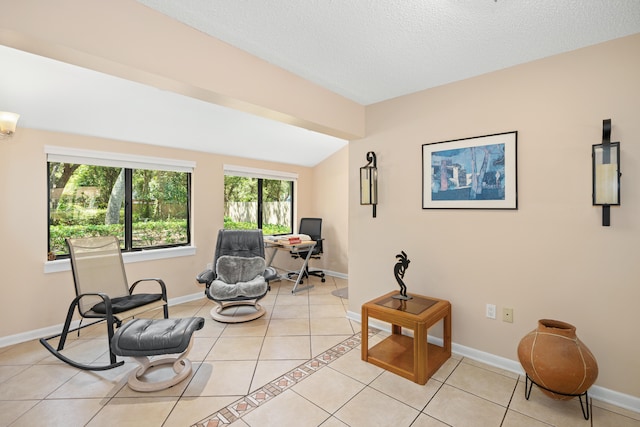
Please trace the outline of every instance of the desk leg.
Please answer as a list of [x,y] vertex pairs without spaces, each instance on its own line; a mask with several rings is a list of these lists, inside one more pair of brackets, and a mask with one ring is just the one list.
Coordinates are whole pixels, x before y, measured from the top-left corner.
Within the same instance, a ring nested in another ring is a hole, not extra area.
[[271,249],[271,253],[269,257],[266,265],[267,267],[271,267],[273,261],[277,252],[277,248],[275,247],[273,247],[268,249]]
[[361,316],[361,359],[366,362],[368,361],[368,309],[363,306]]
[[[312,253],[312,248],[309,248],[307,255],[303,262],[302,266],[299,273],[298,274],[295,284],[292,290],[292,293],[296,294],[296,292],[313,288],[314,286],[310,284],[299,289],[297,288],[302,278],[307,266]],[[307,280],[310,282],[310,278],[308,276]]]

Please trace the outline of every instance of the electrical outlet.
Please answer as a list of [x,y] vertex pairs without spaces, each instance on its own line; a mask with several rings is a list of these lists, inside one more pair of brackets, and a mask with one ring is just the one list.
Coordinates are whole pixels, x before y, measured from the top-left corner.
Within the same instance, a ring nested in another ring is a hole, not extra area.
[[503,319],[502,319],[504,322],[513,323],[513,309],[511,308],[503,308]]
[[487,318],[496,319],[496,305],[492,304],[487,304],[486,307],[486,316]]

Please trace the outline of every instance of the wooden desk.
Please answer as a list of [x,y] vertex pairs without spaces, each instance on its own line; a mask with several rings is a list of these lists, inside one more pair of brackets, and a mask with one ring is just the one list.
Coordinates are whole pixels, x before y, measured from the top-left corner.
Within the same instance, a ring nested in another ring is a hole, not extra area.
[[[362,360],[366,361],[422,385],[434,374],[451,355],[451,304],[447,301],[408,293],[413,299],[405,301],[391,297],[399,294],[396,290],[364,304],[362,308]],[[368,349],[368,320],[371,317],[391,324],[392,334],[374,347]],[[443,347],[427,343],[427,329],[443,319]],[[402,334],[402,327],[413,330],[413,338]]]
[[304,240],[299,243],[293,244],[286,243],[282,240],[278,240],[268,237],[264,237],[265,249],[271,249],[272,251],[267,261],[267,266],[271,266],[277,250],[283,250],[294,253],[307,252],[306,258],[304,258],[300,271],[293,271],[297,276],[295,281],[289,278],[287,272],[279,276],[280,279],[289,280],[295,282],[292,293],[312,288],[313,286],[308,279],[308,285],[301,288],[297,288],[302,279],[303,275],[312,253],[312,251],[316,244],[316,242],[312,240]]

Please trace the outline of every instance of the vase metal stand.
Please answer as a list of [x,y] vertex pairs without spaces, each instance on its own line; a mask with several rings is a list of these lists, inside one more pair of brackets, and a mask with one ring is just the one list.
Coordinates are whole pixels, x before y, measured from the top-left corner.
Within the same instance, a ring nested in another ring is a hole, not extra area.
[[[559,395],[564,396],[578,397],[580,402],[582,413],[585,420],[589,420],[590,416],[589,402],[588,397],[588,390],[583,393],[579,394],[569,394],[555,391],[547,388],[535,382],[526,373],[525,392],[525,397],[528,401],[534,384],[540,388],[545,390]],[[586,398],[583,404],[583,396]]]

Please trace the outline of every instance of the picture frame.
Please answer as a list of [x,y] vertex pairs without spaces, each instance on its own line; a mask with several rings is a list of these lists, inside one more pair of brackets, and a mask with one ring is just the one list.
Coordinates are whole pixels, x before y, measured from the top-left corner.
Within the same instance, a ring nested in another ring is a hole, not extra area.
[[424,144],[422,146],[423,209],[517,209],[517,130],[502,133]]

